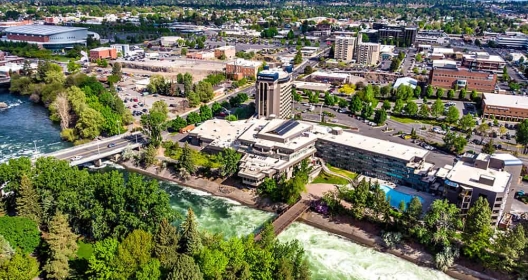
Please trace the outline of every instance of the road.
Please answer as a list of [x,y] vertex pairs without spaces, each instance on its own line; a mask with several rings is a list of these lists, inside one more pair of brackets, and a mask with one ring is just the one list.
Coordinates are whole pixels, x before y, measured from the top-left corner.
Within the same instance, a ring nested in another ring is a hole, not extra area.
[[[79,156],[84,158],[93,156],[99,154],[109,152],[109,151],[125,147],[130,144],[141,143],[145,143],[147,142],[143,135],[139,134],[135,134],[122,139],[117,140],[113,141],[109,141],[108,139],[98,140],[90,143],[93,144],[100,142],[102,144],[96,145],[88,145],[85,147],[62,153],[56,156],[54,156],[58,159],[65,160],[69,160],[74,157]],[[116,145],[112,147],[107,146],[112,143]]]

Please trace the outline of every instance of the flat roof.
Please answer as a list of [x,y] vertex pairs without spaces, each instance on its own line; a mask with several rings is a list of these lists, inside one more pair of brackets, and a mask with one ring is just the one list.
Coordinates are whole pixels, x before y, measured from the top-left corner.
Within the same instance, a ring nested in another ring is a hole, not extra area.
[[347,79],[349,76],[349,74],[343,73],[333,73],[329,72],[315,71],[317,72],[313,72],[311,75],[315,76],[324,77],[338,78]]
[[295,81],[293,83],[297,89],[305,89],[310,90],[321,91],[325,92],[330,90],[331,86],[330,84],[322,83],[309,82]]
[[90,49],[90,51],[99,51],[113,49],[112,47],[97,47],[99,48]]
[[[508,172],[487,168],[488,169],[483,169],[475,167],[471,164],[463,161],[458,161],[453,167],[446,177],[446,179],[454,183],[460,184],[466,186],[478,188],[499,193],[503,193],[507,186],[511,176]],[[480,182],[479,181],[481,177],[493,181],[492,185],[485,184]]]
[[228,63],[230,65],[235,65],[249,67],[260,67],[262,64],[262,62],[256,61],[252,61],[238,58]]
[[488,106],[506,107],[513,108],[524,109],[528,109],[528,97],[521,95],[494,94],[490,93],[484,93],[484,101],[487,107]]
[[504,59],[497,55],[489,55],[488,53],[484,52],[479,52],[475,54],[465,54],[463,55],[464,59],[470,59],[480,61],[488,61],[492,62],[505,63]]
[[454,49],[452,48],[439,48],[435,47],[432,52],[435,53],[447,54],[451,54],[454,53]]
[[42,35],[46,36],[61,33],[68,32],[72,31],[87,30],[87,28],[79,27],[68,27],[64,26],[46,25],[26,25],[22,26],[18,26],[6,28],[5,31],[7,33],[19,33],[37,35]]
[[211,141],[210,145],[223,148],[227,148],[231,147],[240,135],[245,132],[247,128],[251,127],[252,123],[247,121],[234,121],[232,122],[220,119],[212,119],[214,120],[209,120],[200,125],[189,132],[190,135],[195,136]]
[[414,89],[417,85],[418,80],[408,77],[401,77],[403,78],[398,78],[395,82],[393,86],[393,88],[397,89],[399,86],[403,85],[407,85]]
[[406,161],[410,161],[416,157],[424,159],[429,152],[428,150],[379,139],[366,136],[354,133],[343,131],[343,133],[339,135],[331,134],[330,132],[319,134],[318,137],[323,140],[340,144],[353,147],[360,150],[381,154]]

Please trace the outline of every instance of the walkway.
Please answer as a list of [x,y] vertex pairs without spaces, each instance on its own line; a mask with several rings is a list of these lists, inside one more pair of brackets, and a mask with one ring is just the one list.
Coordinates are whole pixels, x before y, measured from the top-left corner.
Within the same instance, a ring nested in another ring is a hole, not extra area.
[[[297,219],[305,212],[309,209],[311,201],[303,198],[275,219],[272,224],[274,229],[275,236],[279,235],[283,231]],[[260,233],[255,236],[255,240],[257,241],[261,239]]]
[[323,172],[329,175],[341,178],[346,180],[353,186],[355,186],[355,181],[352,179],[350,177],[339,174],[332,171],[326,166],[326,164],[323,159],[319,158],[316,159],[321,163],[321,164]]

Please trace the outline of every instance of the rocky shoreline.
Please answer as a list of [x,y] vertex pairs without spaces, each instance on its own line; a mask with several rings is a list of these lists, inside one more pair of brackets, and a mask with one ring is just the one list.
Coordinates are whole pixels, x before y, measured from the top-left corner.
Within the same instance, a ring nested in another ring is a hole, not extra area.
[[[429,254],[421,250],[413,248],[407,245],[402,245],[398,248],[388,250],[383,247],[381,238],[374,234],[368,232],[359,227],[354,226],[349,222],[339,222],[347,219],[344,217],[335,217],[331,219],[315,212],[306,212],[299,220],[304,223],[317,228],[343,237],[363,246],[368,247],[381,252],[388,253],[421,266],[431,268],[433,267],[433,257]],[[275,212],[280,205],[272,203],[265,199],[261,199],[254,190],[244,189],[223,185],[222,184],[205,178],[193,177],[187,180],[182,180],[178,179],[167,169],[158,172],[154,167],[144,169],[136,166],[129,162],[119,163],[128,170],[161,180],[171,181],[180,185],[207,192],[215,196],[227,198],[234,200],[246,206],[270,212]],[[487,279],[485,280],[497,279],[484,274],[459,265],[455,265],[444,273],[454,278],[462,280]]]

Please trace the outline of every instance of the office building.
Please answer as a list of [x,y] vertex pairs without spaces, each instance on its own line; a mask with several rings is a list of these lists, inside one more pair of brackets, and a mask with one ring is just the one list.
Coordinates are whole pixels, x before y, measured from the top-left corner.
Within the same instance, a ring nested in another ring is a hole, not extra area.
[[319,82],[328,83],[335,83],[342,84],[346,83],[350,81],[350,75],[345,73],[337,73],[329,72],[317,71],[309,75],[308,79],[311,80]]
[[258,61],[253,61],[241,59],[238,58],[226,64],[226,73],[227,77],[233,80],[239,80],[243,78],[255,78],[258,72],[259,67],[261,67],[262,63]]
[[500,72],[501,74],[506,63],[500,56],[496,55],[491,55],[486,52],[476,52],[471,54],[464,54],[462,61],[462,66],[470,69],[481,70],[485,70],[492,71],[497,73]]
[[179,42],[185,41],[184,40],[182,37],[178,36],[164,36],[160,38],[160,44],[162,47],[166,47],[179,46]]
[[117,51],[115,48],[107,47],[98,47],[100,48],[91,49],[89,53],[90,61],[94,61],[98,59],[117,59]]
[[356,42],[356,37],[338,36],[335,41],[334,56],[335,59],[343,61],[348,62],[353,60],[355,46]]
[[292,104],[293,100],[292,93],[291,75],[292,67],[288,67],[288,72],[281,69],[265,69],[257,74],[255,103],[257,114],[259,118],[264,117],[264,118],[273,117],[282,118],[282,119],[291,117],[292,111]]
[[528,118],[528,97],[520,95],[510,95],[502,94],[485,93],[483,96],[482,102],[483,118],[491,118],[493,117],[500,120],[520,122]]
[[498,36],[495,41],[496,45],[500,47],[509,48],[524,49],[528,48],[528,36],[520,35],[518,36]]
[[215,57],[215,53],[211,51],[200,51],[198,52],[191,52],[187,53],[186,58],[192,59],[205,60],[210,59],[214,59]]
[[114,45],[110,45],[110,47],[116,49],[117,53],[121,53],[122,58],[123,57],[126,57],[130,55],[130,46],[127,44],[112,44]]
[[383,23],[374,23],[372,28],[378,30],[378,42],[387,45],[395,45],[401,47],[408,47],[414,45],[416,41],[417,32],[417,28],[413,27],[409,27],[394,25],[390,25]]
[[380,59],[380,51],[381,45],[378,43],[359,43],[357,49],[357,60],[356,60],[358,64],[369,65],[377,65]]
[[462,88],[466,87],[468,91],[474,90],[481,92],[494,93],[497,80],[497,75],[489,71],[476,71],[463,68],[444,68],[438,67],[431,70],[429,76],[429,83],[434,87],[438,87],[448,89],[455,88],[455,86]]
[[446,175],[439,174],[443,195],[452,203],[457,205],[463,215],[467,214],[471,206],[481,197],[485,198],[488,202],[492,212],[492,224],[497,225],[504,214],[509,212],[515,191],[519,184],[520,175],[523,164],[520,160],[509,154],[499,154],[489,155],[484,153],[476,155],[464,155],[457,163],[452,166],[447,166],[443,168],[447,172],[438,171]]
[[46,25],[25,25],[21,26],[9,27],[4,30],[6,40],[17,42],[25,42],[39,45],[47,49],[59,51],[68,48],[72,48],[76,45],[85,45],[87,37],[87,28]]
[[221,58],[226,59],[231,59],[235,57],[236,51],[234,46],[221,46],[223,47],[219,47],[214,50],[215,57],[219,59]]

